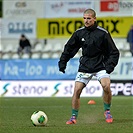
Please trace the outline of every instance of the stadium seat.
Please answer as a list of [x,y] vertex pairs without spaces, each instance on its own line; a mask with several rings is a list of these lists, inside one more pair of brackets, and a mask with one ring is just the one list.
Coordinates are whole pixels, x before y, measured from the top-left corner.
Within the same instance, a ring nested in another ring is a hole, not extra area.
[[124,48],[124,43],[120,41],[121,42],[117,42],[116,45],[119,50],[123,50]]
[[49,43],[45,45],[42,51],[45,52],[51,52],[55,49],[53,49],[53,44]]
[[124,57],[132,57],[132,56],[131,52],[125,52]]
[[0,60],[2,57],[2,52],[0,52]]
[[41,58],[50,58],[50,57],[49,53],[42,53]]
[[129,43],[125,42],[124,45],[124,50],[129,51],[130,50],[130,46]]
[[28,53],[24,53],[24,55],[23,53],[21,57],[22,59],[26,59],[30,58],[30,55]]
[[60,54],[55,52],[56,53],[52,53],[51,56],[51,58],[59,58],[60,56]]
[[56,43],[55,45],[54,43],[53,50],[55,52],[61,52],[63,49],[63,45],[60,43]]
[[2,52],[2,48],[1,43],[0,41],[0,52]]
[[44,50],[43,49],[43,44],[39,43],[34,47],[33,52],[36,51],[36,52]]
[[31,58],[35,59],[39,59],[40,57],[40,53],[32,53],[32,54]]
[[16,53],[15,53],[12,55],[12,59],[19,59],[21,57]]
[[2,55],[2,59],[10,59],[11,58],[11,54],[7,53],[6,53]]
[[5,54],[6,51],[6,53],[14,51],[14,48],[12,46],[14,45],[10,44],[7,44],[7,46],[2,48],[2,50]]

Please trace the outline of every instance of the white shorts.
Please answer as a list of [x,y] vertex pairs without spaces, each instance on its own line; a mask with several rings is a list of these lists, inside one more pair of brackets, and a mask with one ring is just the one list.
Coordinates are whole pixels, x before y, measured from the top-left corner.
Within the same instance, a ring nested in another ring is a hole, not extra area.
[[110,76],[107,72],[106,74],[106,70],[101,70],[101,71],[94,73],[88,73],[78,72],[76,77],[75,80],[76,81],[83,82],[86,86],[88,83],[92,78],[94,75],[96,77],[99,82],[102,78],[108,77],[106,78],[110,78]]

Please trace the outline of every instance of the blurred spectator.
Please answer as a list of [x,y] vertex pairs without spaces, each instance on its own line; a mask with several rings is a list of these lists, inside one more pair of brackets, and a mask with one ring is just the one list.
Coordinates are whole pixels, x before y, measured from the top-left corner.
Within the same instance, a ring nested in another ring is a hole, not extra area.
[[31,54],[31,46],[30,42],[26,37],[24,34],[22,34],[19,41],[18,53],[19,55],[23,53],[26,53]]
[[127,35],[127,42],[129,43],[130,47],[130,51],[132,54],[133,57],[133,25],[131,25],[131,27]]

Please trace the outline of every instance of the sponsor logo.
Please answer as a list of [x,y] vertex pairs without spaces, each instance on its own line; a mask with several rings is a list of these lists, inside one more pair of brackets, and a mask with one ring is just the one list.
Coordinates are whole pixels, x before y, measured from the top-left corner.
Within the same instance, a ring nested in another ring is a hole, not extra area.
[[[9,96],[14,97],[23,96],[25,97],[36,96],[34,97],[39,96],[47,97],[47,96],[51,97],[66,96],[64,97],[72,96],[74,89],[74,82],[72,81],[68,81],[63,83],[62,81],[60,82],[47,82],[49,81],[43,82],[38,82],[36,81],[35,83],[29,82],[17,82],[14,81],[9,83],[7,82],[6,81],[3,85],[3,90],[5,91],[2,91],[1,96]],[[89,84],[89,86],[86,86],[83,90],[82,96],[86,96],[90,95],[95,96],[101,96],[102,94],[102,89],[100,85],[101,84],[92,85],[94,84]],[[8,87],[10,84],[10,88]]]
[[[81,20],[78,20],[74,21],[49,21],[48,24],[48,35],[57,35],[72,34],[73,32],[73,31],[77,30],[77,29],[82,27],[84,25],[82,21]],[[121,20],[117,19],[118,20],[108,19],[104,20],[100,19],[97,19],[97,21],[98,25],[104,28],[112,33],[119,33],[118,26],[121,22],[122,24]],[[73,28],[73,29],[71,28],[72,26]]]
[[15,5],[17,8],[22,8],[27,6],[26,3],[27,2],[16,2]]
[[51,8],[55,11],[57,12],[61,10],[60,9],[64,6],[63,2],[59,2],[61,3],[56,3],[51,5]]
[[28,96],[33,95],[39,95],[37,96],[41,95],[45,94],[45,93],[48,89],[47,84],[46,86],[38,85],[39,86],[31,85],[25,85],[21,83],[21,84],[14,85],[12,88],[12,90],[11,94],[15,96],[19,96],[17,95],[22,96],[20,95],[24,96],[23,95],[27,96],[30,95]]
[[[14,17],[18,16],[17,17],[19,16],[20,17],[19,15],[23,15],[21,16],[25,15],[23,16],[31,15],[35,15],[36,11],[34,8],[33,10],[33,8],[30,3],[31,2],[18,1],[20,2],[15,2],[9,3],[11,4],[9,8],[5,8],[4,16],[5,14],[5,16],[9,15]],[[5,5],[8,6],[9,4]]]
[[[48,34],[55,34],[53,35],[65,34],[66,30],[69,34],[72,34],[73,30],[75,31],[77,29],[82,27],[83,25],[82,21],[75,21],[73,24],[73,21],[68,21],[66,24],[66,21],[60,21],[62,22],[55,21],[52,21],[48,22]],[[74,24],[74,29],[69,28],[72,27],[70,26]]]
[[117,0],[112,0],[104,1],[106,0],[101,0],[100,3],[100,11],[110,12],[114,12],[126,10],[127,11],[132,10],[133,6],[133,1],[124,1],[126,2],[122,1],[120,2]]
[[114,11],[118,11],[119,9],[119,7],[118,0],[110,0],[106,1],[101,1],[100,4],[100,10],[103,11],[112,11],[110,12]]
[[118,82],[120,83],[111,83],[111,87],[112,95],[122,95],[129,96],[133,95],[133,84],[131,83],[124,83],[120,82],[122,83]]
[[19,22],[13,23],[15,22],[10,22],[8,25],[8,33],[33,33],[33,25],[34,27],[33,22],[26,23],[24,22]]
[[60,84],[62,83],[59,83],[55,85],[54,88],[55,92],[51,95],[54,96],[59,92],[58,86],[62,85]]
[[124,1],[126,2],[123,1],[121,2],[119,2],[119,8],[123,10],[124,9],[128,10],[126,9],[130,10],[131,9],[132,11],[133,7],[133,1],[126,1],[128,2]]
[[1,95],[2,98],[8,91],[7,87],[11,84],[9,83],[8,83],[4,85],[3,88],[4,91]]

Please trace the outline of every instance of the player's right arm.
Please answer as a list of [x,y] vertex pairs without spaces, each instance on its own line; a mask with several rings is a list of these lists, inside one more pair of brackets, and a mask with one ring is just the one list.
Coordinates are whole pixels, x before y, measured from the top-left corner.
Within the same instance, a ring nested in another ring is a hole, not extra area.
[[73,33],[73,34],[66,44],[65,43],[64,49],[61,55],[59,62],[58,61],[59,71],[60,71],[64,73],[65,73],[65,71],[67,63],[70,59],[71,58],[73,58],[80,48],[80,46],[78,42],[78,38],[76,34],[76,32]]

